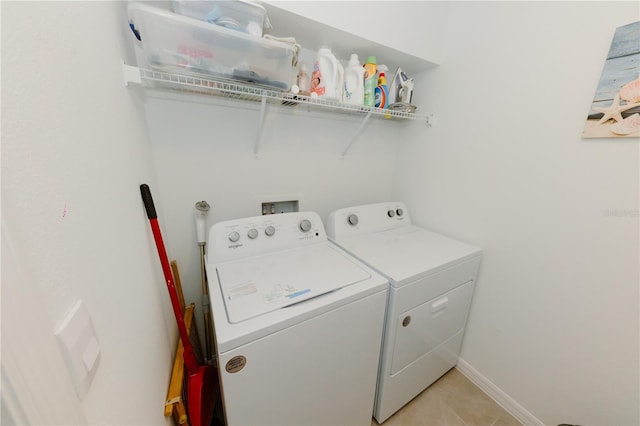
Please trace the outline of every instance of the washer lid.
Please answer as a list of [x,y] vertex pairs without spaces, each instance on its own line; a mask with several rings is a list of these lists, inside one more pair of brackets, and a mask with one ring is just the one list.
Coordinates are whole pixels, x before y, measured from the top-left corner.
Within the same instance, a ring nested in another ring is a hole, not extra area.
[[326,241],[325,243],[227,262],[215,266],[223,296],[228,319],[230,323],[237,323],[332,291],[371,278],[369,273],[340,253]]
[[336,243],[390,279],[393,286],[400,286],[414,280],[421,275],[427,275],[464,259],[480,255],[482,251],[478,248],[442,235],[414,226],[409,226],[381,232],[342,239]]

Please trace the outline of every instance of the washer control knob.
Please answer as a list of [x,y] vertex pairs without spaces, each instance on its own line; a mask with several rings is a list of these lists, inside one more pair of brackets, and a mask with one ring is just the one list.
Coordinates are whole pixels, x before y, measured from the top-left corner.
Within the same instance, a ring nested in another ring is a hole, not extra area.
[[234,242],[235,242],[239,241],[240,237],[240,235],[238,232],[234,231],[228,235],[228,237],[229,241]]
[[399,209],[396,210],[397,217],[398,216],[402,216],[404,214],[403,210],[399,208]]
[[251,239],[255,239],[258,237],[258,233],[257,229],[253,228],[248,231],[247,236]]
[[308,219],[304,219],[299,223],[299,227],[301,231],[306,233],[307,232],[311,229],[311,223]]
[[270,225],[265,228],[265,234],[270,237],[271,235],[272,237],[275,233],[275,228],[272,226]]
[[359,219],[357,215],[355,214],[350,214],[347,219],[349,224],[353,226],[357,225],[359,221]]
[[396,214],[394,210],[390,209],[389,211],[388,209],[387,215],[388,213],[388,217],[393,218],[395,215]]

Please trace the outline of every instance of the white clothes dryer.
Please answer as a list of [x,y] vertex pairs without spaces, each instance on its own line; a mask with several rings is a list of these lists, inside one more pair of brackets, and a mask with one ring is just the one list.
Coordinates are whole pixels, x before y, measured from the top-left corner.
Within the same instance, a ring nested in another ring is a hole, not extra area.
[[319,216],[311,211],[245,218],[217,223],[209,230],[207,267],[213,315],[217,360],[227,425],[370,425],[374,402],[388,284],[386,279],[329,241]]
[[327,225],[327,232],[331,240],[385,276],[389,280],[390,288],[374,415],[379,424],[383,422],[450,369],[457,364],[468,312],[481,259],[481,249],[413,225],[405,205],[400,202],[389,202],[340,209],[329,214]]

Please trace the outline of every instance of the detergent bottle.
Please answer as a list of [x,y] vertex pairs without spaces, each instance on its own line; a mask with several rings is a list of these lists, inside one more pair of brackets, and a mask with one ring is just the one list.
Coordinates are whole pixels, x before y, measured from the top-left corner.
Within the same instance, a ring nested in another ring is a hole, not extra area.
[[375,89],[377,85],[377,65],[376,67],[377,60],[375,56],[369,56],[366,61],[364,67],[365,71],[364,78],[364,106],[375,106]]
[[358,55],[354,53],[351,56],[345,71],[344,85],[343,98],[343,102],[348,104],[363,105],[364,103],[364,79],[365,69],[360,64]]
[[385,65],[381,65],[378,67],[379,73],[378,84],[375,90],[375,102],[374,106],[383,109],[388,108],[388,90],[386,78],[386,74],[385,74],[388,69]]
[[340,71],[338,61],[329,48],[323,47],[318,50],[311,77],[310,91],[312,96],[323,97],[329,99],[339,99],[339,92],[341,98],[341,86],[336,86],[340,81]]

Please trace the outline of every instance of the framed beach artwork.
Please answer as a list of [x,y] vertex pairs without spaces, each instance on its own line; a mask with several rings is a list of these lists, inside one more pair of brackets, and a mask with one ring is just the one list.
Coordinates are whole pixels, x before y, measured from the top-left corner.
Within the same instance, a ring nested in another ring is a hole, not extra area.
[[601,76],[586,122],[582,136],[584,138],[617,138],[640,137],[640,20],[616,29],[603,69]]

